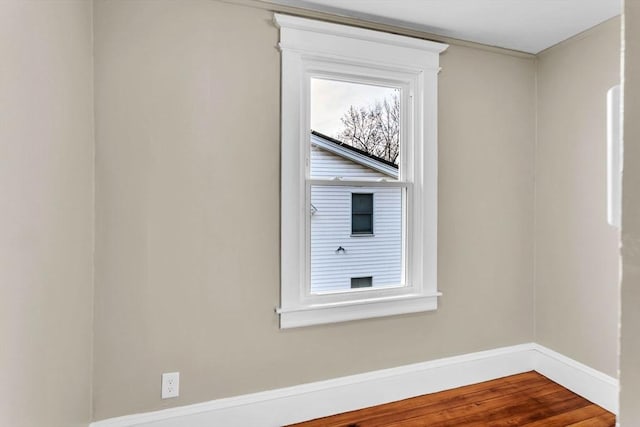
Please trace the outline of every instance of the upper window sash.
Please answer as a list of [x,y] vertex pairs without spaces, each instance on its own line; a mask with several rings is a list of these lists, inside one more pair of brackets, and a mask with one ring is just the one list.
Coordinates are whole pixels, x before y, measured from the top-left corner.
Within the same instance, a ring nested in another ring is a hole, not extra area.
[[[301,80],[301,85],[298,100],[300,109],[299,124],[300,137],[306,168],[306,178],[312,178],[309,147],[310,117],[310,83],[312,78],[318,78],[367,85],[394,88],[399,90],[400,104],[400,161],[398,165],[397,180],[410,181],[414,179],[413,174],[414,167],[409,160],[412,154],[413,132],[408,130],[413,128],[417,122],[415,117],[414,92],[421,89],[420,83],[421,73],[415,70],[408,71],[401,67],[392,64],[384,66],[378,63],[370,64],[356,58],[352,59],[350,63],[329,59],[321,60],[318,53],[312,56],[304,54],[300,56],[300,67],[298,76]],[[288,55],[283,50],[283,60]],[[394,180],[390,175],[386,180]],[[299,55],[296,50],[292,55]],[[283,68],[283,84],[285,78]],[[352,155],[358,158],[358,153]],[[310,138],[317,138],[313,134]]]

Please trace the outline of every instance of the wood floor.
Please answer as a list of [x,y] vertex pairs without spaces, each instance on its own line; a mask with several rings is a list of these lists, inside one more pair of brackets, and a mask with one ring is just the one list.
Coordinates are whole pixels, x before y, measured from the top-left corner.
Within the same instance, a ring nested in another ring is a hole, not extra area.
[[489,426],[566,427],[611,427],[615,425],[615,416],[607,411],[553,382],[534,371],[460,388],[422,396],[306,422],[295,424],[296,427],[412,427],[469,426],[478,427]]

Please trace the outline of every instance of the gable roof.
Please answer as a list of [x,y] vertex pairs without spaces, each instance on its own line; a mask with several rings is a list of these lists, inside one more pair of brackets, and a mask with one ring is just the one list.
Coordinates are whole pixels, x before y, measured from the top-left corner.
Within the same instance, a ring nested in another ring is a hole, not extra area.
[[313,130],[311,132],[311,144],[359,164],[385,174],[396,179],[398,178],[398,166],[394,163],[374,155],[368,153],[362,150]]

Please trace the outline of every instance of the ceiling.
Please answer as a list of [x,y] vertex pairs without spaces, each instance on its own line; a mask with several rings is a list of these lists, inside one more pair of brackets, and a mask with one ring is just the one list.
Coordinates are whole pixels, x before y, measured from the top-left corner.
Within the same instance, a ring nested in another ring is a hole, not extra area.
[[274,3],[325,12],[408,28],[449,37],[530,53],[537,53],[621,13],[621,0],[264,0]]

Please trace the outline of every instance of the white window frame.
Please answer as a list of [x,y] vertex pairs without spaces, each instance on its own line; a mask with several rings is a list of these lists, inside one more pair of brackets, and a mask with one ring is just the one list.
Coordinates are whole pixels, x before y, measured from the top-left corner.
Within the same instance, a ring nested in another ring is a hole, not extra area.
[[[448,45],[409,37],[284,15],[274,14],[274,21],[279,28],[282,71],[281,92],[281,304],[278,310],[281,329],[400,314],[436,310],[439,294],[437,287],[437,77],[439,70],[439,55]],[[333,185],[363,187],[394,187],[403,189],[404,265],[403,286],[380,288],[365,288],[336,293],[314,294],[310,293],[310,185]],[[400,174],[398,180],[373,181],[312,179],[310,173],[310,81],[312,77],[325,78],[400,88],[401,111]]]

